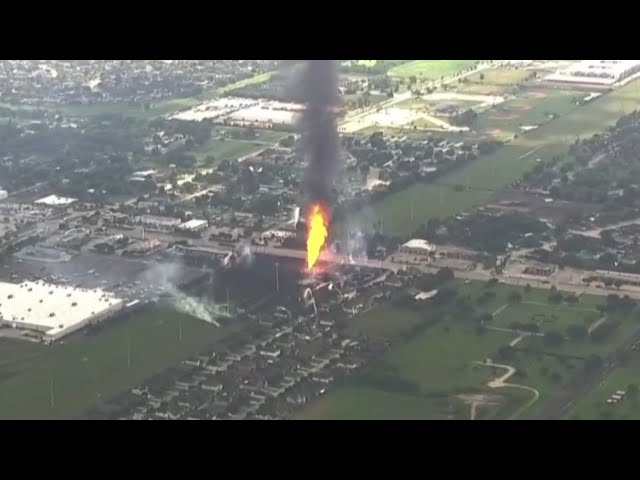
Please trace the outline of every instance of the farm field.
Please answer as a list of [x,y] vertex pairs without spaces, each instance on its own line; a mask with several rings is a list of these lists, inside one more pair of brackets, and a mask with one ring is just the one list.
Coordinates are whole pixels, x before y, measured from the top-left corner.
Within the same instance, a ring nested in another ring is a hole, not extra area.
[[[368,335],[377,333],[395,339],[391,351],[373,366],[315,401],[298,414],[295,418],[338,419],[397,419],[446,418],[469,419],[471,402],[477,402],[475,418],[531,418],[558,390],[567,386],[584,367],[585,358],[594,353],[605,355],[611,351],[634,330],[621,327],[603,342],[565,340],[564,346],[552,348],[531,337],[518,339],[521,335],[515,332],[491,329],[516,321],[527,324],[533,314],[548,321],[542,323],[541,331],[565,331],[567,324],[583,322],[582,313],[592,314],[596,306],[604,302],[601,297],[582,296],[576,305],[549,304],[547,290],[501,285],[488,286],[483,282],[455,283],[458,294],[457,305],[465,298],[477,312],[498,313],[481,333],[468,315],[458,315],[452,305],[444,311],[433,305],[417,311],[384,305],[352,320],[359,333]],[[486,365],[487,358],[498,364],[515,367],[515,372],[506,382],[534,389],[538,393],[535,402],[533,391],[514,387],[490,388],[487,383],[506,374],[506,368]],[[409,340],[401,340],[400,336],[428,319],[438,319]],[[521,303],[507,305],[509,294],[516,290],[524,297]],[[638,322],[627,318],[626,322],[635,329]],[[513,346],[509,352],[501,353],[507,345]]]
[[[602,131],[616,122],[618,118],[640,106],[640,81],[636,80],[612,92],[575,109],[564,116],[551,121],[532,131],[522,134],[490,155],[483,156],[474,162],[439,179],[437,184],[418,184],[400,192],[389,195],[362,212],[362,225],[371,225],[368,219],[378,217],[382,219],[387,232],[402,235],[409,235],[430,218],[453,215],[482,204],[497,190],[501,189],[516,181],[535,164],[536,158],[549,158],[554,155],[566,153],[569,146],[579,137],[585,138]],[[467,186],[471,189],[458,192],[446,187],[458,184]],[[414,204],[412,220],[410,204]]]
[[[232,328],[220,328],[166,308],[157,308],[140,311],[126,320],[109,325],[95,334],[71,338],[63,343],[50,346],[5,340],[0,341],[0,418],[43,419],[77,418],[102,401],[106,401],[148,378],[160,372],[228,335]],[[181,325],[182,340],[179,335]]]
[[415,76],[420,80],[435,80],[441,77],[451,75],[475,65],[478,61],[476,60],[415,60],[395,67],[389,70],[389,75],[393,77],[405,77]]

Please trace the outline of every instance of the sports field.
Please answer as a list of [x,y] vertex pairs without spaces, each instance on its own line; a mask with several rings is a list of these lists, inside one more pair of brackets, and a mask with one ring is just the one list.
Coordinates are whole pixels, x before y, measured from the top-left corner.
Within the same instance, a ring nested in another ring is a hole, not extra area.
[[[387,196],[362,213],[362,225],[370,225],[369,218],[377,216],[382,219],[386,232],[401,235],[409,235],[422,223],[433,217],[451,216],[482,204],[496,191],[507,186],[517,180],[535,165],[536,158],[546,159],[558,154],[566,153],[569,146],[578,138],[588,138],[614,124],[619,118],[640,106],[640,81],[636,80],[618,89],[541,126],[537,129],[520,135],[491,155],[482,156],[476,161],[439,179],[438,184],[415,185],[401,192]],[[471,189],[457,192],[445,185],[466,185]]]
[[[360,334],[384,334],[396,339],[390,352],[371,368],[315,401],[299,414],[298,418],[371,419],[469,418],[471,414],[470,403],[475,402],[474,412],[475,418],[531,418],[558,390],[567,386],[584,367],[585,360],[592,352],[604,355],[611,351],[631,333],[630,328],[623,328],[602,343],[586,340],[566,340],[563,346],[552,348],[535,336],[527,337],[507,327],[513,322],[540,324],[541,332],[556,331],[563,333],[569,324],[596,321],[595,307],[605,301],[602,297],[582,296],[575,305],[549,303],[548,290],[528,289],[499,284],[489,287],[483,282],[457,283],[458,300],[446,310],[432,305],[418,311],[405,310],[387,305],[366,313],[354,320]],[[478,312],[496,314],[481,333],[470,316],[456,313],[455,307],[465,299]],[[430,325],[409,341],[400,340],[399,335],[437,316],[439,321]],[[509,366],[515,368],[515,373],[504,382],[521,386],[489,387],[489,382],[505,375]],[[509,293],[519,291],[523,298],[520,303],[509,304]],[[635,328],[639,327],[634,315],[622,320]],[[501,357],[500,351],[510,345],[510,357]],[[500,366],[492,366],[486,363],[487,357]]]
[[434,80],[444,76],[449,76],[474,65],[479,61],[476,60],[416,60],[397,66],[389,70],[389,75],[393,77],[400,77],[404,78],[412,76],[416,76],[420,80]]
[[175,364],[228,335],[232,328],[220,328],[166,308],[158,308],[141,311],[130,318],[112,325],[106,324],[103,330],[93,335],[71,338],[63,343],[48,346],[21,341],[0,340],[0,419],[18,418],[22,419],[73,418],[81,416],[101,401],[105,401]]

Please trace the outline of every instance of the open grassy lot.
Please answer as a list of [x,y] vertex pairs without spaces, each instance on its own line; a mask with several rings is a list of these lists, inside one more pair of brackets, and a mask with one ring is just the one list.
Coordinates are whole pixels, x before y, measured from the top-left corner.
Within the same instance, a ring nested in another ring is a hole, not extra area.
[[208,141],[204,145],[193,152],[197,160],[201,162],[208,156],[214,156],[215,162],[211,165],[206,165],[210,167],[225,159],[230,160],[236,159],[248,155],[265,147],[263,143],[257,143],[249,141],[242,141],[212,138]]
[[[572,419],[591,419],[640,420],[640,398],[633,394],[634,387],[640,387],[640,351],[635,350],[625,365],[620,366],[609,375],[605,381],[590,394],[579,402],[565,418]],[[625,391],[623,399],[614,404],[606,403],[608,399],[618,391]]]
[[554,116],[564,116],[580,107],[576,104],[577,95],[573,92],[558,90],[528,90],[518,97],[507,101],[481,113],[474,127],[476,129],[481,129],[494,138],[509,138],[516,134],[522,134],[521,126],[539,126],[552,120]]
[[[482,282],[454,282],[459,298],[447,308],[426,304],[423,310],[413,311],[386,305],[355,318],[351,327],[366,335],[378,335],[395,340],[391,351],[368,370],[325,394],[299,413],[298,418],[375,419],[470,418],[472,401],[479,400],[474,408],[476,418],[531,418],[559,389],[567,387],[582,370],[587,357],[594,353],[605,355],[611,351],[639,326],[637,320],[623,319],[630,327],[622,326],[602,342],[568,340],[560,347],[550,347],[538,337],[521,338],[520,333],[491,328],[503,328],[513,321],[528,323],[533,315],[540,322],[541,332],[558,331],[563,333],[569,323],[583,323],[585,315],[591,321],[598,316],[593,310],[604,301],[603,297],[582,296],[575,305],[548,303],[549,290],[509,286],[502,284],[488,286]],[[466,299],[477,312],[497,313],[495,318],[480,331],[469,316],[456,313],[456,306]],[[497,364],[515,367],[515,373],[503,380],[510,385],[491,389],[487,383],[508,374],[507,368],[482,364],[488,357]],[[438,321],[408,340],[400,340],[400,335],[409,331],[422,322],[439,317]],[[521,303],[507,305],[509,294],[515,290],[523,295]],[[511,349],[508,358],[499,352],[510,345]],[[484,296],[486,301],[477,301]]]
[[[640,106],[640,81],[636,80],[615,91],[603,96],[575,109],[566,115],[551,121],[530,132],[522,134],[492,154],[481,157],[476,161],[439,179],[438,183],[469,185],[471,190],[458,192],[441,185],[415,185],[403,191],[388,196],[372,205],[373,215],[382,218],[388,232],[406,236],[416,230],[417,226],[433,217],[449,216],[482,204],[497,190],[505,187],[517,180],[535,165],[536,158],[549,158],[554,155],[565,153],[570,145],[579,137],[586,138],[604,130],[615,123],[619,118]],[[367,224],[366,218],[371,217],[370,208],[362,212],[365,217],[362,224]],[[411,215],[412,201],[414,205],[412,220]]]
[[[63,343],[50,346],[7,340],[0,340],[0,419],[74,418],[82,415],[101,401],[105,401],[175,364],[228,335],[231,328],[220,328],[166,308],[158,308],[141,311],[130,318],[114,324],[106,324],[102,330],[92,335],[71,338]],[[180,324],[182,328],[182,341],[179,336]]]
[[416,60],[397,66],[388,71],[392,77],[406,77],[415,76],[421,80],[433,80],[438,79],[443,76],[448,76],[470,67],[477,63],[477,60]]
[[408,331],[420,323],[423,319],[419,313],[408,310],[399,310],[393,307],[388,303],[367,312],[358,315],[350,322],[349,329],[353,334],[363,334],[368,336],[392,339]]
[[511,69],[487,69],[480,72],[474,73],[466,77],[465,81],[458,85],[457,91],[461,93],[488,95],[504,95],[515,85],[525,81],[532,73],[531,71]]

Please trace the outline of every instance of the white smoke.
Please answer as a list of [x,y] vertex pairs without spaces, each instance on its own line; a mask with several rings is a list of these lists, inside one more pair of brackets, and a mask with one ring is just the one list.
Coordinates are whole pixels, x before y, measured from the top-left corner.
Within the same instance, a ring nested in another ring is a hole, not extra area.
[[180,277],[182,273],[182,265],[175,263],[168,264],[156,264],[149,270],[145,274],[146,283],[158,285],[164,292],[169,295],[168,300],[176,310],[220,327],[217,319],[226,318],[230,316],[227,306],[222,306],[209,299],[204,299],[189,295],[177,288],[175,283]]

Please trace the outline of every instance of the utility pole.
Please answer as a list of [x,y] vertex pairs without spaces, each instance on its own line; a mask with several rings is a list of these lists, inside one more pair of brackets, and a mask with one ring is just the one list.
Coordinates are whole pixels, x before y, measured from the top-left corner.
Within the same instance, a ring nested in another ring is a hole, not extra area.
[[229,294],[229,290],[230,289],[226,288],[226,298],[227,312],[229,316],[230,314],[230,305]]
[[130,335],[131,334],[127,333],[127,362],[128,368],[131,368],[131,348]]
[[279,292],[279,262],[275,262],[276,278],[276,291]]
[[183,318],[179,317],[179,340],[181,343],[182,339],[182,319]]

